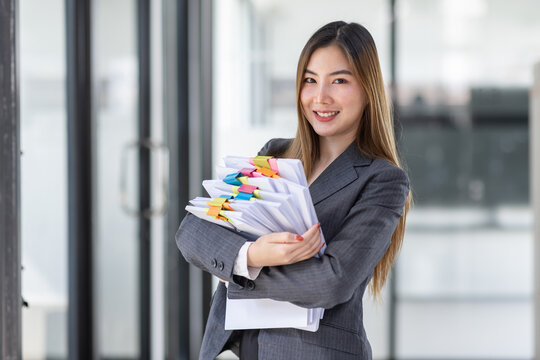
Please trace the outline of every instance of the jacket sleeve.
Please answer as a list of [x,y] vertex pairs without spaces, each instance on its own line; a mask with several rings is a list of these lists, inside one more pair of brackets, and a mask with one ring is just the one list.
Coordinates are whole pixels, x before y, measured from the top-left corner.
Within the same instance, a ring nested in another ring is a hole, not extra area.
[[241,247],[245,244],[246,240],[243,236],[233,231],[212,223],[203,220],[191,214],[187,214],[183,220],[176,234],[176,243],[186,261],[224,280],[233,282],[233,272],[235,260]]
[[402,212],[409,190],[408,179],[404,171],[396,167],[387,167],[374,176],[365,186],[358,199],[345,218],[339,231],[332,239],[327,239],[327,247],[324,255],[319,258],[313,258],[290,265],[263,268],[257,279],[246,286],[229,284],[228,298],[269,298],[282,301],[288,301],[303,307],[321,307],[329,309],[350,299],[358,286],[372,275],[374,268],[385,253]]

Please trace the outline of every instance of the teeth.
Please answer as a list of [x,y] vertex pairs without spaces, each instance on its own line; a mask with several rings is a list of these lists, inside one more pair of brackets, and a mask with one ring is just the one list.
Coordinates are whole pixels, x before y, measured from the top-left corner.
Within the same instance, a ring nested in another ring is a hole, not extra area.
[[339,111],[335,111],[333,112],[326,112],[324,113],[320,112],[316,112],[318,116],[323,117],[328,117],[336,115],[338,112]]

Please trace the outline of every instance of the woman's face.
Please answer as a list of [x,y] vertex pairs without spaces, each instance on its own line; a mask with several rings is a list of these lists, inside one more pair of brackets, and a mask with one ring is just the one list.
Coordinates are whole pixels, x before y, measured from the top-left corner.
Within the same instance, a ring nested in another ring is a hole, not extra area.
[[351,67],[342,50],[336,45],[318,48],[312,55],[307,66],[300,95],[300,100],[307,119],[316,133],[320,136],[335,140],[351,142],[354,140],[366,102],[366,95],[360,83],[353,74]]

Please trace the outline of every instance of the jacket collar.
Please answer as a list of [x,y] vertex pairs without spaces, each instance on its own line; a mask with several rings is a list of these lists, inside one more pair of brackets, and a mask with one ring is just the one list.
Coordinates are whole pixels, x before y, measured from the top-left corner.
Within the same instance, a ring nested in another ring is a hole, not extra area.
[[360,152],[355,141],[347,147],[345,151],[336,158],[317,178],[309,187],[314,205],[325,199],[357,179],[358,175],[355,167],[364,166],[369,166],[373,160]]

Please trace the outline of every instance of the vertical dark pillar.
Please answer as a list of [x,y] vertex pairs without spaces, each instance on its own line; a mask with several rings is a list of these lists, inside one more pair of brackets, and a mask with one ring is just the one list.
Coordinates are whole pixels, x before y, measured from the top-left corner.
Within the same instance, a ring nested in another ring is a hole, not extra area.
[[169,236],[167,259],[167,339],[166,350],[168,359],[182,359],[197,358],[201,341],[202,332],[207,318],[212,289],[212,279],[210,275],[186,263],[178,250],[174,241],[174,235],[185,213],[184,208],[190,198],[203,192],[201,183],[204,178],[210,178],[212,171],[212,44],[212,0],[164,0],[165,64],[165,81],[166,136],[170,152],[170,179],[168,217],[167,229]]
[[[213,17],[212,4],[212,0],[201,0],[201,32],[200,36],[201,44],[200,57],[201,69],[200,73],[201,91],[201,99],[200,97],[201,111],[202,135],[201,143],[204,144],[201,149],[203,164],[202,171],[203,179],[212,179],[212,145],[213,99],[212,78],[213,74],[212,57],[212,21]],[[203,303],[203,329],[209,315],[209,305],[212,295],[212,278],[211,274],[204,272],[203,277],[202,297]]]
[[182,257],[176,245],[174,236],[181,220],[185,215],[184,208],[189,199],[189,130],[188,41],[188,0],[165,0],[164,5],[164,24],[165,44],[164,69],[166,134],[165,135],[170,152],[170,179],[169,196],[170,200],[167,215],[167,232],[168,236],[166,260],[167,264],[166,328],[166,358],[170,360],[189,360],[190,350],[190,301],[189,292],[190,286],[189,265]]
[[[211,85],[212,75],[212,0],[188,0],[188,40],[189,98],[189,183],[190,197],[197,196],[203,194],[202,180],[211,177],[212,169],[212,110],[212,90]],[[192,266],[190,270],[190,314],[191,358],[197,358],[207,316],[212,288],[212,278],[210,274]]]
[[[177,127],[175,132],[177,149],[176,160],[174,164],[176,175],[175,183],[177,187],[176,210],[177,218],[172,220],[172,224],[176,224],[171,234],[175,234],[179,222],[186,213],[184,209],[189,200],[189,168],[190,164],[189,147],[189,88],[188,43],[189,39],[188,28],[188,0],[182,0],[177,3],[177,47],[176,55],[177,75],[176,79],[177,83]],[[191,350],[190,343],[190,302],[189,291],[190,287],[189,274],[189,265],[184,259],[176,247],[176,259],[178,266],[177,277],[179,316],[180,325],[178,330],[179,348],[179,359],[189,359]],[[173,238],[173,245],[176,246]]]
[[21,266],[20,243],[20,134],[18,82],[18,21],[17,0],[0,0],[0,173],[0,359],[13,360],[22,358],[21,327],[21,289],[20,272]]
[[93,247],[93,192],[92,151],[93,128],[91,86],[91,13],[90,0],[66,0],[66,20],[67,80],[68,188],[68,280],[69,288],[68,323],[68,339],[69,359],[93,359],[95,350],[94,343],[93,279],[92,275]]
[[151,267],[150,261],[151,257],[151,215],[149,211],[151,207],[151,183],[150,148],[145,145],[151,136],[150,108],[151,104],[150,57],[150,0],[137,0],[137,42],[139,70],[138,74],[139,104],[138,108],[139,112],[138,133],[140,146],[139,151],[139,265],[140,334],[139,341],[141,359],[150,359],[151,353]]

